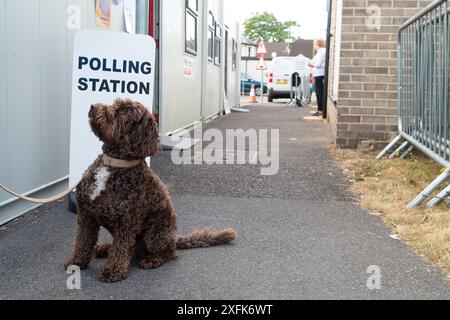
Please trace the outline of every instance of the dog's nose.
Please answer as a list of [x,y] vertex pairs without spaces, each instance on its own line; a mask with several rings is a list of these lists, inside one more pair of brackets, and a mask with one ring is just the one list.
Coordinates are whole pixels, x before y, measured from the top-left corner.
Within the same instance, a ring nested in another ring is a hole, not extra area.
[[93,117],[95,114],[95,105],[91,105],[90,110],[88,115],[89,117]]

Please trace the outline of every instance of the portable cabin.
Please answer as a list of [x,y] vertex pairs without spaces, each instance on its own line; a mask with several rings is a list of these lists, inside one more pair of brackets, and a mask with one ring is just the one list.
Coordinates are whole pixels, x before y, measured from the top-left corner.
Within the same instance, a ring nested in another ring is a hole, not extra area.
[[240,103],[238,63],[234,62],[240,57],[238,50],[239,29],[237,24],[229,15],[225,15],[224,0],[183,0],[161,1],[156,0],[153,2],[156,19],[151,22],[153,34],[158,41],[159,81],[158,99],[156,111],[159,115],[161,131],[164,135],[175,134],[181,129],[192,127],[196,123],[219,116],[223,110],[224,93],[226,93],[228,101],[232,106],[236,106]]
[[[74,0],[70,1],[50,0],[32,1],[28,0],[0,0],[0,182],[8,186],[16,192],[34,197],[45,197],[67,188],[69,164],[71,89],[73,40],[77,29],[97,29],[146,34],[153,36],[157,42],[157,66],[154,111],[159,117],[160,130],[163,135],[175,134],[181,129],[188,128],[195,124],[220,115],[223,111],[225,92],[231,105],[239,105],[238,70],[233,65],[235,47],[232,41],[239,39],[237,24],[229,16],[224,14],[224,0],[111,0]],[[17,199],[0,190],[0,226],[37,206]],[[128,4],[133,14],[132,24],[127,24],[124,15],[124,3]],[[109,10],[109,16],[102,20],[99,11],[105,7]],[[235,59],[241,59],[238,52]]]

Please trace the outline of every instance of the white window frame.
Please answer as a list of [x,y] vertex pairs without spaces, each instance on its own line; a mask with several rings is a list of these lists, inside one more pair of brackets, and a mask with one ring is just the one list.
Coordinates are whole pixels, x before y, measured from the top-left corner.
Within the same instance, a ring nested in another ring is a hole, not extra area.
[[214,58],[214,51],[215,33],[215,22],[216,22],[214,14],[210,11],[209,10],[208,17],[208,60],[209,62],[213,62]]
[[222,62],[222,46],[223,30],[221,24],[216,21],[215,25],[214,38],[214,63],[215,65],[220,66]]
[[[192,8],[191,3],[192,5],[191,0],[186,0],[185,3],[185,52],[191,55],[196,56],[198,52],[198,47],[199,43],[198,39],[199,23],[198,0],[192,0],[195,1],[195,8]],[[187,33],[188,23],[188,17],[192,18],[194,19],[195,27],[195,48],[189,48],[188,45]]]

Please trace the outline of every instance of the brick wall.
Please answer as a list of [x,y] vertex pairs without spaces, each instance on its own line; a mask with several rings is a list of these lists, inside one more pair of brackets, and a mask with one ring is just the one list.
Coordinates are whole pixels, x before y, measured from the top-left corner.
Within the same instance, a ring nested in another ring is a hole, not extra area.
[[[330,121],[334,130],[335,139],[337,144],[343,147],[356,147],[360,141],[365,140],[387,141],[397,132],[397,38],[399,26],[406,20],[417,13],[422,8],[429,4],[432,0],[343,0],[341,42],[339,76],[339,87],[337,95],[336,108],[330,102]],[[380,29],[373,27],[367,9],[371,6],[377,6],[380,10]],[[330,57],[333,62],[335,54],[332,47]],[[336,9],[336,0],[333,0],[334,6]],[[333,79],[330,75],[330,87]]]

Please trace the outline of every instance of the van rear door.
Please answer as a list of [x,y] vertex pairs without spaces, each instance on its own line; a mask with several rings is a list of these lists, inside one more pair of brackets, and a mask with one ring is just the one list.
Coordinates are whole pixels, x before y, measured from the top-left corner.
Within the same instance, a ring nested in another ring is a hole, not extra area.
[[292,73],[294,69],[295,57],[280,57],[274,59],[272,63],[272,70],[273,78],[272,87],[274,92],[290,92],[290,81]]

